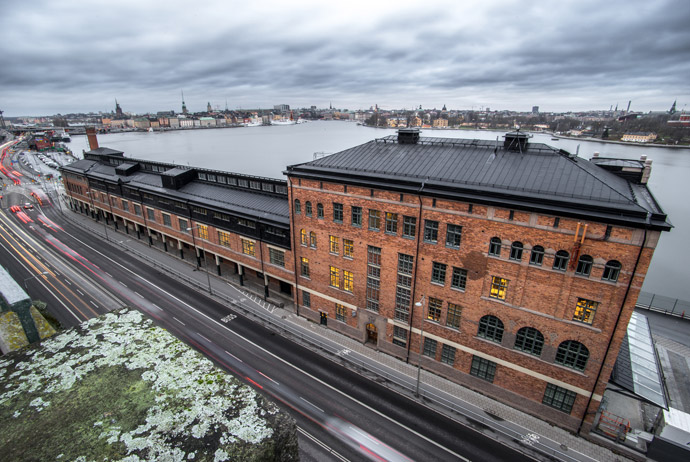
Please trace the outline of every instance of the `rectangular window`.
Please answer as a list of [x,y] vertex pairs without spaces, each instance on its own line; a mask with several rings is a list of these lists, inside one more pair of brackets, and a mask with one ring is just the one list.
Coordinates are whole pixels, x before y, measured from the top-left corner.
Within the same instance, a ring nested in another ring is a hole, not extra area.
[[198,234],[199,238],[206,240],[208,240],[209,237],[208,232],[208,226],[199,224],[197,228],[198,230]]
[[380,211],[371,209],[369,211],[369,224],[368,226],[370,230],[373,230],[378,231],[380,228]]
[[370,246],[368,246],[368,264],[371,265],[380,266],[381,262],[381,248]]
[[146,209],[147,213],[147,219],[150,221],[155,222],[155,211],[152,209],[148,208]]
[[343,222],[343,204],[339,203],[333,203],[333,218],[334,222],[341,223]]
[[423,351],[423,355],[433,358],[435,358],[436,354],[437,345],[437,341],[433,339],[429,338],[425,338],[424,341]]
[[330,286],[338,288],[340,288],[340,273],[338,268],[331,266],[330,267]]
[[163,220],[163,224],[166,226],[171,227],[171,218],[169,214],[167,214],[163,213],[162,216]]
[[455,356],[456,350],[454,347],[444,344],[443,344],[441,353],[441,357],[440,361],[453,367]]
[[492,277],[492,281],[490,293],[490,297],[495,299],[506,300],[506,292],[509,280],[495,276]]
[[576,398],[576,393],[558,386],[551,384],[547,384],[542,403],[548,406],[555,408],[564,412],[570,414]]
[[398,326],[394,326],[393,337],[393,344],[403,347],[405,347],[407,342],[408,332],[407,330],[403,328]]
[[433,244],[437,243],[438,239],[438,222],[431,220],[425,220],[424,233],[424,241],[428,243],[433,243]]
[[346,322],[346,318],[347,310],[344,306],[340,304],[336,304],[336,320],[344,322]]
[[301,271],[301,276],[308,278],[309,278],[310,274],[309,267],[309,262],[308,258],[302,257],[301,256],[301,261],[300,265]]
[[339,246],[338,237],[334,236],[330,235],[332,236],[329,236],[329,249],[330,253],[337,254],[338,254],[339,250]]
[[345,270],[343,270],[343,290],[350,292],[353,292],[354,284],[354,280],[353,273],[349,271]]
[[598,307],[598,302],[579,298],[576,307],[572,320],[582,322],[588,324],[592,324],[596,311]]
[[414,258],[413,256],[403,254],[399,254],[398,269],[398,273],[409,275],[411,275],[413,270]]
[[358,206],[352,206],[351,209],[351,221],[353,226],[361,227],[362,223],[362,208]]
[[416,238],[416,217],[403,216],[403,231],[402,236],[408,238]]
[[397,234],[398,214],[394,213],[387,212],[385,213],[386,225],[386,233]]
[[441,313],[443,302],[442,300],[430,297],[428,304],[428,308],[427,319],[432,321],[439,322],[441,317]]
[[226,247],[230,247],[230,239],[231,237],[229,233],[221,231],[218,231],[218,236],[219,244]]
[[493,382],[495,375],[496,363],[480,357],[478,356],[473,356],[471,367],[470,374],[485,380],[489,382]]
[[303,306],[308,308],[311,307],[310,295],[312,295],[310,293],[303,290],[302,292]]
[[540,266],[542,265],[544,255],[544,251],[543,247],[539,246],[534,246],[532,249],[530,256],[530,260],[529,264],[531,265]]
[[123,200],[122,203],[122,207],[123,211],[128,212],[129,212],[129,203],[127,201]]
[[461,241],[462,227],[458,225],[450,224],[447,225],[446,242],[446,247],[455,248],[459,248]]
[[444,285],[445,284],[446,270],[447,265],[437,262],[433,262],[432,267],[431,282]]
[[467,275],[467,271],[464,269],[453,267],[451,286],[452,288],[464,291],[466,288]]
[[461,306],[448,302],[448,309],[446,321],[446,326],[457,329],[459,329],[460,325],[462,308]]
[[187,220],[182,218],[178,218],[178,222],[180,231],[189,233],[188,232],[187,229],[189,226],[188,227],[188,222]]
[[354,256],[354,245],[353,240],[347,239],[343,239],[343,256],[349,258],[353,258]]
[[252,220],[243,219],[238,217],[237,221],[238,225],[248,228],[253,229],[257,228],[256,227],[256,222]]
[[269,247],[269,255],[270,263],[278,266],[285,267],[284,252],[273,248]]
[[395,319],[400,321],[407,322],[409,321],[409,312],[411,293],[410,289],[405,287],[398,286],[396,289]]
[[243,253],[254,257],[255,255],[255,243],[252,241],[244,239],[241,239],[242,245],[242,251]]
[[366,294],[367,302],[366,308],[371,311],[378,312],[379,310],[380,284],[380,280],[373,277],[367,277],[367,290]]

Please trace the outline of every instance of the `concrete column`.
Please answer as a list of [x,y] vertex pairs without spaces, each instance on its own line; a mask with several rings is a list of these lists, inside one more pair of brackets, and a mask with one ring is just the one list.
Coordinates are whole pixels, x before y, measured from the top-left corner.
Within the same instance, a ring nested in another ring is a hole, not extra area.
[[243,286],[244,284],[244,273],[243,266],[240,264],[238,264],[238,269],[240,286]]
[[269,296],[269,282],[268,277],[264,271],[264,276],[263,274],[264,280],[264,296],[266,300]]
[[200,252],[198,247],[196,247],[195,250],[196,257],[197,263],[197,267],[198,269],[201,265],[201,259]]
[[178,239],[178,248],[180,253],[180,257],[183,261],[184,259],[184,254],[182,241],[179,241]]
[[221,276],[221,260],[219,256],[217,255],[215,255],[215,260],[217,272],[218,276]]

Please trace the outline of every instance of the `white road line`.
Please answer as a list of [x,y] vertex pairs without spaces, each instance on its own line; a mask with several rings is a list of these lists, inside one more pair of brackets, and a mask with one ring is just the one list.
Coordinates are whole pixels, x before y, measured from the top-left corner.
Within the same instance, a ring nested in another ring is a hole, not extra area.
[[141,298],[144,298],[142,295],[135,291],[133,292]]
[[105,274],[112,278],[113,277],[109,272],[105,271]]
[[304,398],[300,396],[301,401],[302,400],[311,406],[323,413],[325,412],[320,408],[314,404]]
[[64,279],[64,282],[69,285],[73,285],[72,284],[68,279]]
[[152,303],[151,306],[161,311],[163,311],[160,307],[155,304]]
[[197,336],[198,335],[206,341],[210,343],[213,343],[210,340],[203,335],[197,332]]
[[79,295],[84,296],[86,295],[80,290],[78,288],[76,291]]
[[259,371],[256,371],[261,375],[272,382],[278,385],[280,385],[280,383],[274,380],[263,373]]
[[172,318],[184,326],[185,324],[181,321],[175,317]]
[[99,308],[99,306],[95,303],[92,301],[89,302],[96,308]]
[[120,281],[118,281],[119,283],[125,287],[127,287],[127,286],[124,282]]
[[234,355],[228,352],[226,351],[228,350],[224,350],[226,354],[233,358],[239,362],[242,363],[243,361]]
[[324,449],[337,458],[343,462],[351,462],[346,458],[332,449],[324,443],[317,439],[317,438],[298,426],[297,429],[301,434],[316,444]]

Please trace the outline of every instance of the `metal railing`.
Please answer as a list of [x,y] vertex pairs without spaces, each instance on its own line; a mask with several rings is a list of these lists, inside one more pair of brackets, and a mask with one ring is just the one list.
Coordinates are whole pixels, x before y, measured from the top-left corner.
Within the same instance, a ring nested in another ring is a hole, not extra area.
[[690,301],[683,300],[662,295],[641,291],[636,304],[636,308],[646,309],[663,313],[669,315],[677,316],[683,318],[690,315]]

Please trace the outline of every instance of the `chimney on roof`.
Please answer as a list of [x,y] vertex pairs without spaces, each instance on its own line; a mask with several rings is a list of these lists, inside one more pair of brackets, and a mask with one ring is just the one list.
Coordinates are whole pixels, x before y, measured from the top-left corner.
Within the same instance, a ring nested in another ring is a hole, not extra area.
[[510,151],[525,152],[528,148],[528,141],[529,135],[521,132],[518,130],[506,134],[504,142],[504,149]]
[[398,136],[398,144],[415,144],[419,141],[420,133],[419,128],[402,128],[397,130]]
[[651,169],[652,161],[651,159],[647,159],[647,155],[642,155],[640,160],[644,165],[642,169],[642,174],[640,179],[640,183],[643,184],[647,184],[648,181],[651,174]]
[[99,148],[95,127],[86,127],[86,133],[90,150],[95,150]]

